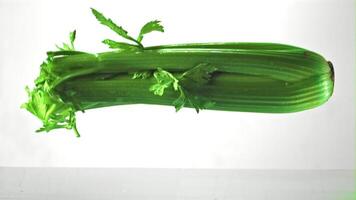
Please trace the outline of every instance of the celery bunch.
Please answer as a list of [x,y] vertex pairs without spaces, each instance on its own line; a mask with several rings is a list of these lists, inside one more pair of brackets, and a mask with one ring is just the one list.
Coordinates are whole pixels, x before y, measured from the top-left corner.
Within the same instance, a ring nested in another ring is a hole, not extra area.
[[26,88],[30,100],[21,106],[42,120],[44,126],[37,131],[48,131],[59,128],[73,129],[77,135],[75,112],[90,109],[117,105],[134,104],[148,104],[173,105],[177,111],[184,107],[194,108],[198,112],[203,109],[256,112],[283,113],[301,111],[319,106],[328,100],[333,93],[334,79],[334,73],[332,65],[317,53],[301,48],[288,45],[268,43],[211,43],[168,45],[145,47],[141,43],[145,34],[155,31],[164,32],[163,26],[157,21],[151,21],[144,25],[136,39],[129,35],[127,31],[94,9],[91,11],[100,23],[108,27],[129,42],[121,42],[110,39],[102,40],[112,51],[94,54],[75,50],[74,45],[76,32],[69,33],[70,42],[56,47],[60,50],[47,52],[48,57],[41,66],[40,75],[35,81],[35,89]]

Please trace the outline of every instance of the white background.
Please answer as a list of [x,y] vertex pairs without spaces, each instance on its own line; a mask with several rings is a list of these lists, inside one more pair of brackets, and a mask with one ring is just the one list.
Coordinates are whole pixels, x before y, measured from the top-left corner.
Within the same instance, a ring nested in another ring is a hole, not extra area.
[[[355,3],[351,0],[305,0],[193,1],[189,0],[171,1],[156,0],[144,1],[111,1],[107,0],[49,1],[0,0],[0,166],[57,166],[90,167],[227,168],[272,169],[355,169]],[[336,74],[334,95],[327,103],[315,109],[291,114],[262,114],[235,112],[204,111],[197,115],[194,110],[184,109],[176,114],[173,107],[138,105],[113,107],[88,111],[84,114],[78,113],[78,127],[82,135],[81,139],[75,138],[71,131],[61,130],[45,134],[33,132],[42,125],[37,119],[26,111],[19,108],[27,99],[24,89],[25,85],[31,86],[39,71],[39,66],[45,57],[45,51],[56,49],[53,46],[67,40],[68,32],[77,29],[76,49],[93,52],[108,50],[100,41],[106,38],[116,38],[115,34],[99,24],[91,14],[89,7],[94,7],[124,27],[132,34],[137,34],[141,26],[149,20],[156,19],[162,20],[166,30],[163,34],[154,32],[143,39],[146,46],[175,43],[241,41],[285,43],[303,47],[318,52],[333,62]]]

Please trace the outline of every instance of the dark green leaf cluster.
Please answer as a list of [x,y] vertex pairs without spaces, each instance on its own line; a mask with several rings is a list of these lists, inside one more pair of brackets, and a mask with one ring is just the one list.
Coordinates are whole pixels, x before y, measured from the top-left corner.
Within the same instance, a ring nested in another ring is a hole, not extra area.
[[202,109],[206,109],[214,105],[214,103],[197,95],[194,95],[194,92],[183,86],[187,84],[192,85],[197,88],[203,84],[207,84],[211,79],[212,73],[218,69],[213,66],[209,64],[204,63],[198,65],[187,71],[177,78],[171,73],[160,68],[159,67],[155,73],[154,71],[154,76],[156,80],[156,83],[150,87],[150,91],[151,91],[156,95],[162,96],[166,88],[172,87],[174,91],[179,93],[178,97],[173,103],[177,111],[178,111],[185,106],[189,105],[195,108],[198,113]]

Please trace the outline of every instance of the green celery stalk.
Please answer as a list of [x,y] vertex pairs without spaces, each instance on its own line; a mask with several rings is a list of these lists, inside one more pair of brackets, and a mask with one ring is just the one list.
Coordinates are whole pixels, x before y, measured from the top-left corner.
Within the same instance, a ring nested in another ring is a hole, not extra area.
[[270,43],[200,43],[144,47],[141,43],[144,35],[153,31],[164,31],[159,21],[152,21],[144,25],[137,39],[128,35],[128,32],[92,8],[93,15],[103,24],[134,44],[119,42],[105,38],[103,43],[116,50],[94,54],[74,50],[75,31],[70,34],[70,43],[59,47],[59,51],[48,52],[48,58],[41,66],[40,76],[35,81],[36,87],[32,90],[27,89],[29,94],[29,101],[22,106],[38,117],[43,123],[43,127],[37,131],[48,131],[59,128],[73,129],[79,137],[76,125],[75,112],[102,107],[132,104],[145,104],[174,105],[177,111],[184,107],[194,108],[198,112],[202,109],[233,111],[280,113],[296,112],[316,107],[326,102],[332,96],[334,84],[334,70],[331,63],[327,61],[319,54],[302,48],[289,45]]

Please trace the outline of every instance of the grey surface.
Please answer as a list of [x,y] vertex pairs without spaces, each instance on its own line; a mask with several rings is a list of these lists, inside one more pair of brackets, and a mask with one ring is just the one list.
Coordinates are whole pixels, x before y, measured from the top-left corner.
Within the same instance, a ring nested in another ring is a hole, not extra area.
[[140,200],[147,199],[164,200],[174,199],[231,200],[332,200],[352,200],[355,186],[354,172],[349,170],[228,170],[186,169],[140,169],[88,168],[0,168],[0,199],[74,199],[78,200],[85,199],[121,199]]

